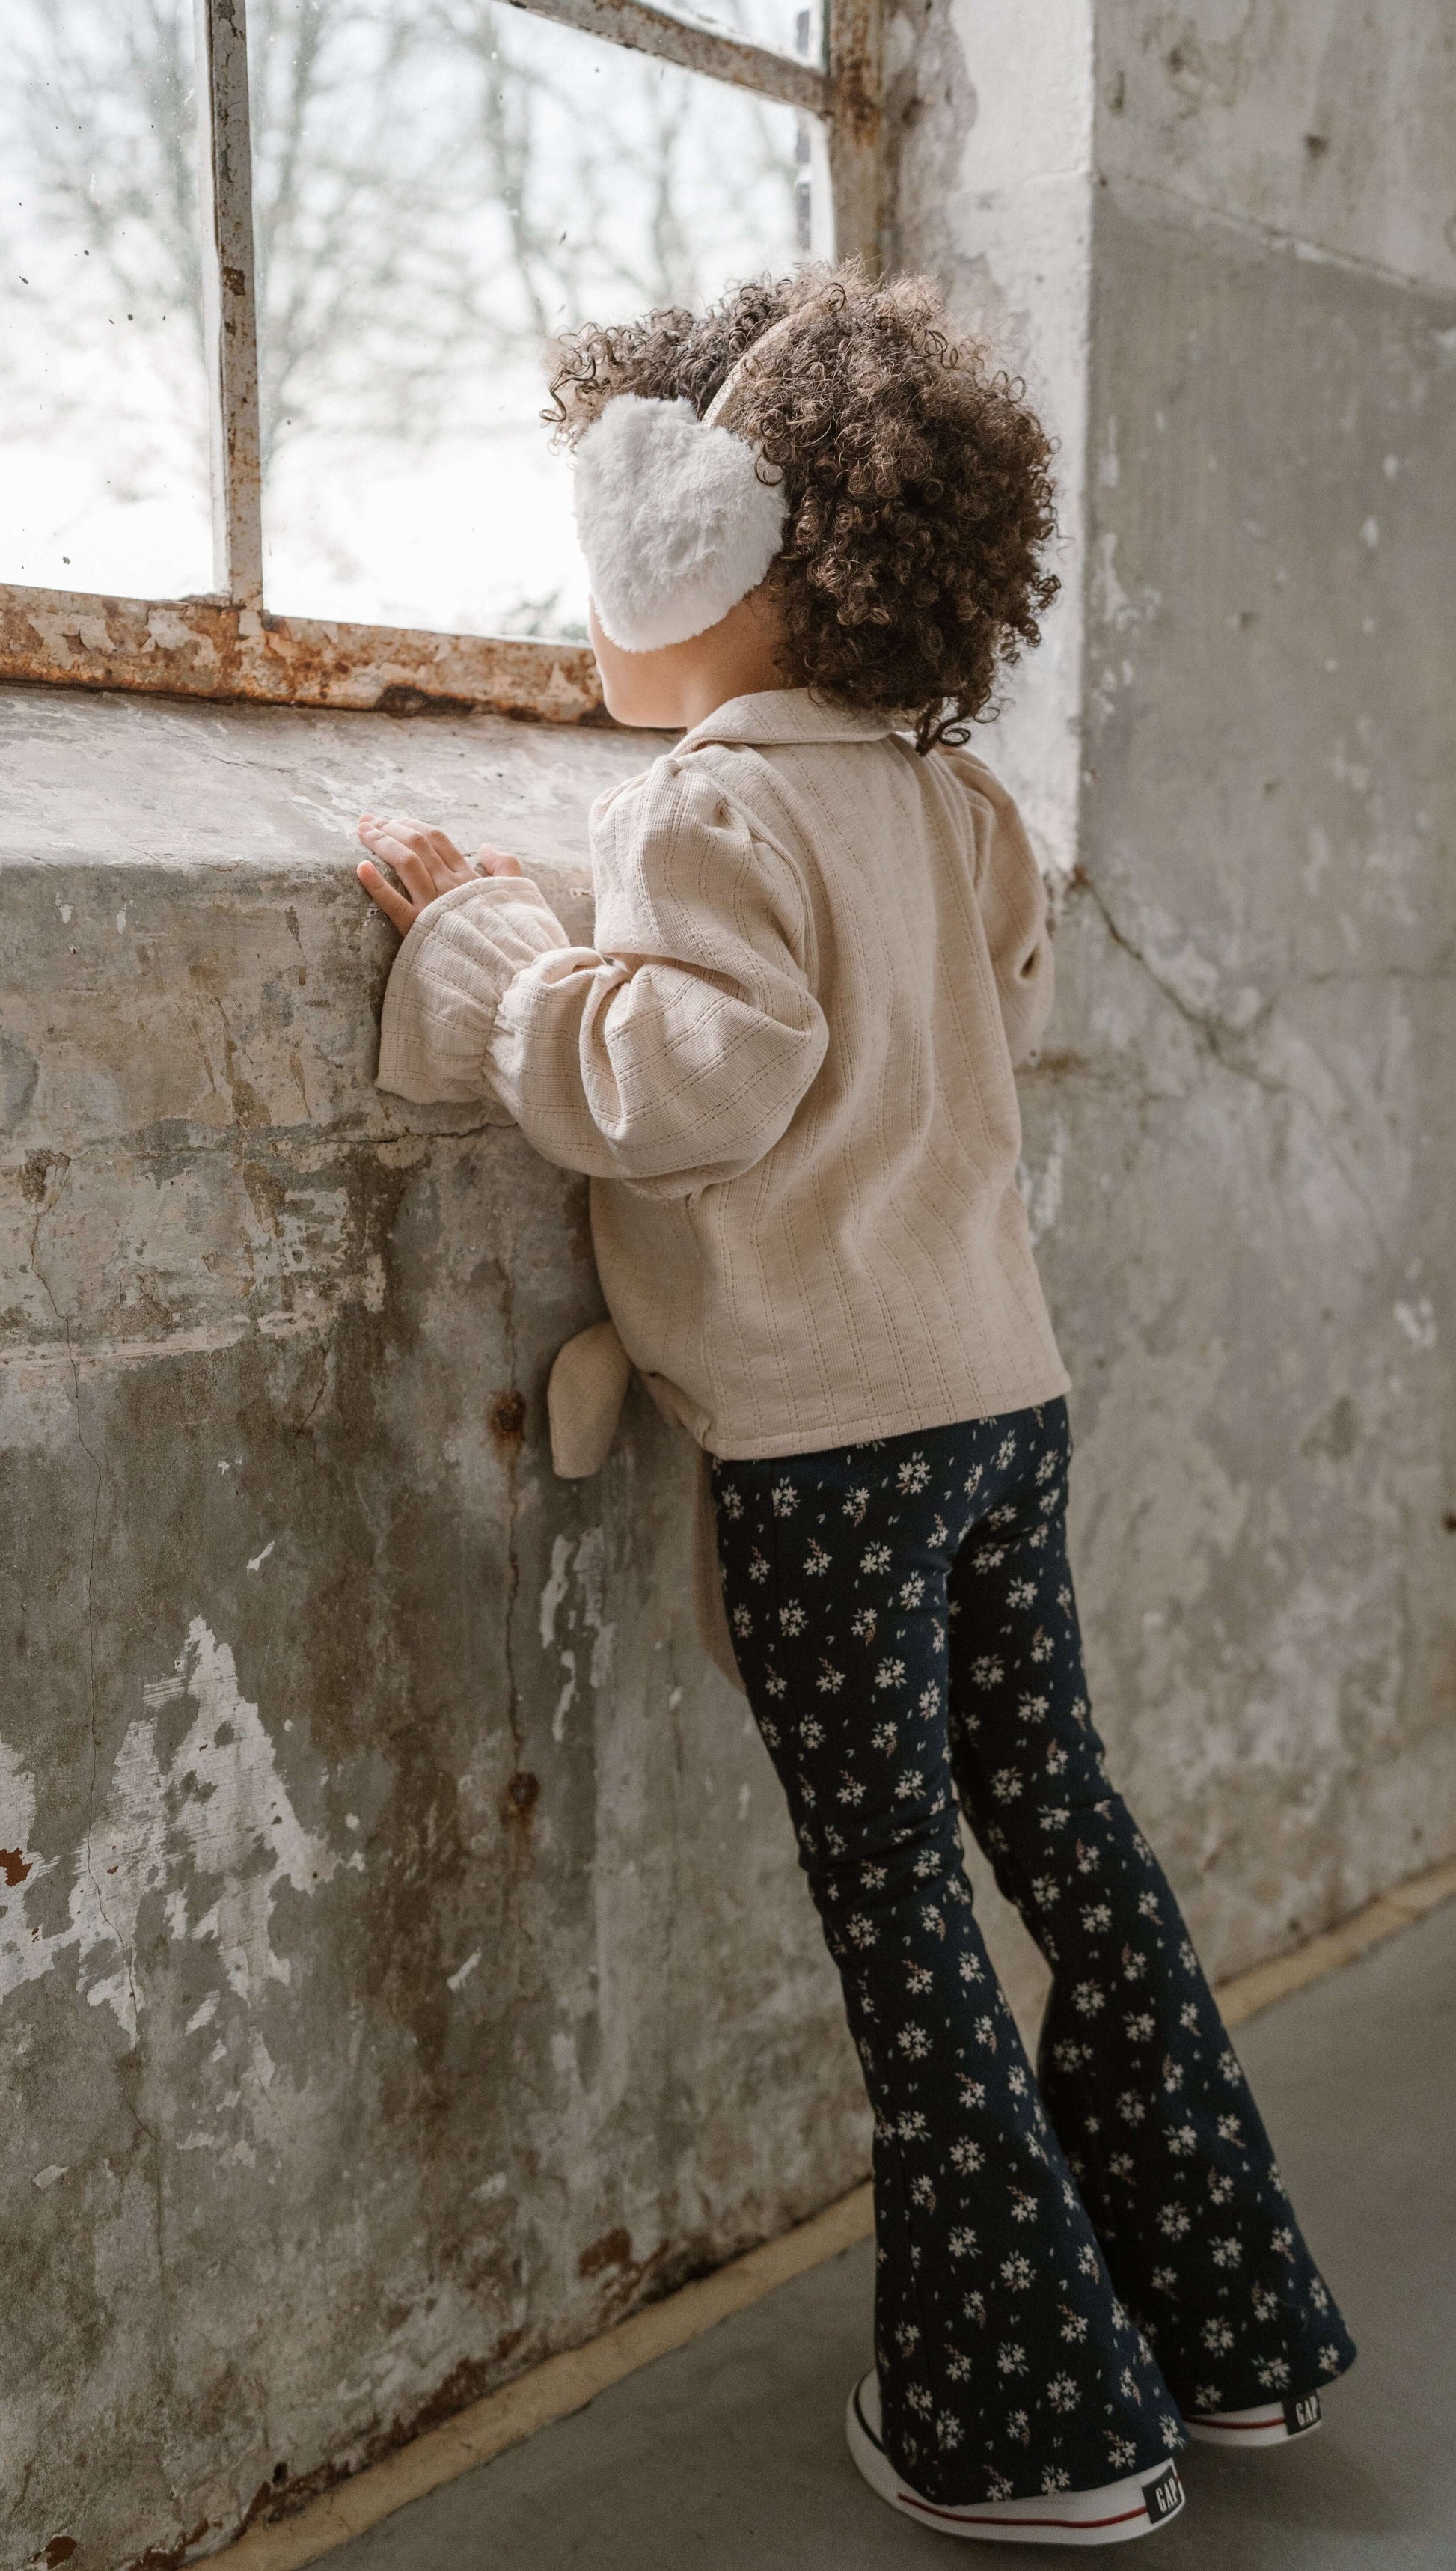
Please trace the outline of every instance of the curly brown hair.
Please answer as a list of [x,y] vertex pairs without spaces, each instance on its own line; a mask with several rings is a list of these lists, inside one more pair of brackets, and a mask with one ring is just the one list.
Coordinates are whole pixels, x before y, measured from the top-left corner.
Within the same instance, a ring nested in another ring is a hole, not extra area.
[[795,318],[741,375],[724,415],[786,486],[786,543],[769,576],[783,623],[787,671],[795,682],[840,703],[891,713],[914,729],[918,749],[965,740],[970,723],[994,715],[998,676],[1040,639],[1039,621],[1060,586],[1043,559],[1055,533],[1050,441],[1017,381],[995,367],[978,341],[952,336],[935,286],[920,276],[872,282],[856,261],[738,285],[701,316],[670,307],[618,326],[585,325],[556,341],[547,418],[569,447],[617,393],[690,398],[701,416],[736,360],[775,322]]

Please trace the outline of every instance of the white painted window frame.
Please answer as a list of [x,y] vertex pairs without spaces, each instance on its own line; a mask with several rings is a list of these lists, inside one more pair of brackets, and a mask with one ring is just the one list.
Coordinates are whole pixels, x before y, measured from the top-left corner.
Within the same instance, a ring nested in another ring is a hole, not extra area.
[[[551,721],[581,722],[601,713],[595,663],[584,646],[525,639],[475,637],[273,615],[263,601],[260,458],[245,0],[196,0],[205,341],[208,356],[215,588],[210,596],[157,602],[0,584],[0,680],[399,712],[478,707]],[[712,31],[643,0],[514,0],[531,13],[814,116],[825,130],[835,251],[883,263],[883,199],[880,96],[880,0],[828,0],[824,67]]]

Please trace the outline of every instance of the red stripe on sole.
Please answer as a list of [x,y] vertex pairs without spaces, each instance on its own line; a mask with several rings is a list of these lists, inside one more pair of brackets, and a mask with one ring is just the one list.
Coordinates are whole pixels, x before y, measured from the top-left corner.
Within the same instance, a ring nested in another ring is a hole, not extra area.
[[1012,2520],[1000,2515],[983,2516],[969,2511],[940,2508],[903,2489],[896,2493],[900,2503],[923,2513],[956,2524],[988,2525],[1000,2529],[1025,2526],[1062,2529],[1097,2528],[1126,2523],[1136,2518],[1149,2516],[1146,2504],[1101,2519],[1019,2518]]
[[1231,2421],[1214,2414],[1188,2413],[1190,2424],[1214,2428],[1221,2433],[1232,2434],[1264,2431],[1272,2427],[1284,2428],[1286,2424],[1281,2408],[1260,2419]]

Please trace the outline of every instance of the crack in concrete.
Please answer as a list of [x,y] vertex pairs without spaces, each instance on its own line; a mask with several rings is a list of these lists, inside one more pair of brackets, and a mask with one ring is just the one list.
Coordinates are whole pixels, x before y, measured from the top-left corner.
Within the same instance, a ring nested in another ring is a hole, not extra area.
[[316,1123],[234,1125],[224,1128],[182,1125],[175,1130],[153,1127],[96,1134],[73,1146],[68,1158],[112,1166],[118,1150],[127,1152],[140,1168],[158,1160],[209,1157],[240,1151],[252,1158],[269,1149],[281,1157],[294,1150],[325,1155],[356,1155],[415,1142],[468,1141],[517,1133],[514,1121],[503,1111],[497,1116],[464,1126],[401,1127],[365,1134],[338,1133]]
[[98,1714],[95,1588],[100,1512],[104,1475],[101,1459],[84,1432],[80,1373],[72,1340],[70,1315],[63,1312],[40,1258],[40,1231],[47,1216],[54,1214],[71,1181],[72,1162],[66,1155],[54,1195],[48,1188],[37,1211],[30,1242],[30,1266],[62,1329],[71,1376],[77,1440],[90,1465],[94,1479],[89,1530],[85,1596],[87,1635],[89,1766],[86,1826],[83,1842],[85,1866],[99,1913],[114,1937],[125,1967],[136,2035],[133,2050],[118,2063],[118,2085],[138,2136],[150,2147],[149,2154],[159,2297],[165,2325],[171,2304],[165,2226],[165,2188],[161,2137],[142,2114],[132,2090],[146,2070],[141,2008],[136,1976],[136,1951],[120,1935],[107,1909],[103,1881],[97,1876],[94,1853],[101,1756]]
[[319,1382],[306,1410],[295,1424],[296,1432],[300,1433],[308,1428],[327,1387],[330,1369],[331,1342],[325,1342],[318,1351],[320,1362]]
[[1267,1005],[1271,1008],[1277,999],[1305,989],[1355,986],[1365,982],[1378,983],[1389,981],[1436,984],[1456,979],[1456,948],[1449,954],[1443,949],[1439,961],[1429,966],[1392,964],[1362,968],[1331,970],[1301,975],[1284,985]]
[[[515,1653],[515,1612],[519,1596],[521,1574],[518,1545],[520,1441],[511,1444],[506,1457],[506,1549],[507,1573],[503,1647],[507,1692],[507,1716],[516,1768],[521,1766],[524,1744],[520,1707],[520,1692]],[[501,1269],[501,1321],[508,1384],[515,1387],[517,1343],[513,1261],[508,1260]]]
[[[1271,994],[1245,1028],[1233,1030],[1188,1001],[1163,974],[1118,920],[1105,894],[1084,868],[1076,869],[1071,890],[1088,895],[1113,940],[1201,1039],[1213,1061],[1222,1070],[1305,1115],[1318,1134],[1338,1174],[1364,1215],[1380,1258],[1388,1264],[1394,1256],[1388,1241],[1384,1219],[1368,1198],[1363,1183],[1306,1093],[1250,1058],[1246,1049],[1250,1038],[1288,995],[1287,986]],[[1355,980],[1406,979],[1440,981],[1451,977],[1443,961],[1432,968],[1391,968],[1388,973],[1367,969],[1357,974],[1332,972],[1304,977],[1293,988],[1313,987]]]
[[1282,1000],[1304,990],[1393,981],[1439,983],[1456,979],[1456,949],[1442,949],[1433,964],[1421,966],[1396,964],[1328,970],[1299,975],[1284,983],[1264,1001],[1245,1027],[1234,1029],[1189,1002],[1163,974],[1118,920],[1105,894],[1091,875],[1079,865],[1070,881],[1070,895],[1085,894],[1091,899],[1115,943],[1148,975],[1162,995],[1205,1037],[1223,1067],[1264,1087],[1281,1086],[1271,1076],[1237,1060],[1225,1049],[1230,1042],[1240,1042],[1265,1022]]
[[47,1215],[53,1214],[71,1183],[71,1156],[62,1156],[60,1181],[53,1195],[47,1183],[32,1229],[29,1251],[30,1266],[62,1332],[71,1381],[77,1440],[90,1465],[94,1476],[85,1593],[88,1648],[88,1715],[91,1750],[87,1826],[85,1840],[87,1867],[102,1917],[112,1926],[92,1862],[92,1851],[100,1755],[96,1695],[97,1682],[94,1586],[100,1503],[104,1477],[100,1459],[86,1439],[83,1423],[80,1371],[72,1339],[70,1315],[63,1312],[40,1259],[40,1232]]

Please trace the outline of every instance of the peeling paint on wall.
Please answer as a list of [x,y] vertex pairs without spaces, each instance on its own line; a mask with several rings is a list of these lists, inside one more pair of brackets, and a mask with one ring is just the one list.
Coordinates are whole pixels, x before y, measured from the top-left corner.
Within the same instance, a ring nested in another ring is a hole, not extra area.
[[557,1640],[558,1620],[564,1620],[565,1631],[592,1637],[585,1682],[595,1691],[611,1685],[617,1626],[604,1615],[606,1548],[604,1529],[599,1525],[589,1528],[574,1546],[563,1536],[554,1543],[550,1576],[541,1591],[539,1625],[543,1652],[555,1648],[563,1678],[553,1717],[553,1738],[560,1744],[569,1714],[577,1701],[579,1680],[577,1648]]
[[[147,1994],[137,1952],[138,1921],[148,1895],[159,1895],[168,1935],[214,1949],[226,1988],[245,2006],[269,1979],[289,1981],[290,1963],[272,1949],[269,1930],[276,1889],[284,1883],[307,1895],[341,1863],[362,1867],[360,1852],[342,1859],[300,1825],[277,1772],[275,1754],[255,1707],[241,1696],[233,1652],[196,1618],[171,1673],[143,1686],[146,1713],[125,1732],[92,1825],[67,1857],[39,1855],[28,1844],[36,1819],[36,1780],[0,1742],[0,1836],[15,1843],[18,1895],[8,1894],[0,1920],[0,1999],[74,1956],[78,1989],[92,2007],[109,2006],[133,2045]],[[68,1925],[49,1933],[30,1915],[38,1894],[52,1875],[70,1881]],[[167,1744],[178,1707],[194,1717],[172,1748]]]

